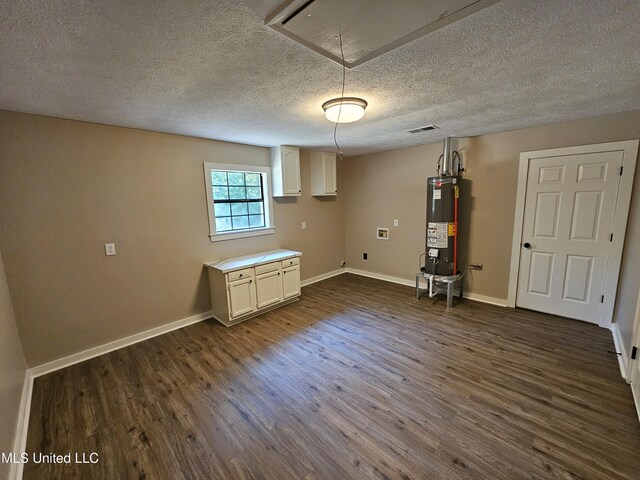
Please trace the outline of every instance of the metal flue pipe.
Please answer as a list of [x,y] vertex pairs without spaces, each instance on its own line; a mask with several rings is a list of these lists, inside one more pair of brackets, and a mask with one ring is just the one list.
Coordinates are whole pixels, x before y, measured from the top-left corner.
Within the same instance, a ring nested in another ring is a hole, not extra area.
[[444,140],[443,161],[441,176],[452,176],[452,172],[453,168],[452,164],[451,147],[451,138],[447,136]]

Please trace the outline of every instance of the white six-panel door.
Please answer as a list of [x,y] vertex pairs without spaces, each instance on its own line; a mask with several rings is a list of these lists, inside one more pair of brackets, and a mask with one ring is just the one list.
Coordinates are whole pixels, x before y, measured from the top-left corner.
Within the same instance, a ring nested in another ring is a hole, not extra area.
[[598,323],[602,306],[601,302],[611,243],[623,152],[621,150],[535,158],[530,159],[527,179],[517,295],[517,306],[591,322]]

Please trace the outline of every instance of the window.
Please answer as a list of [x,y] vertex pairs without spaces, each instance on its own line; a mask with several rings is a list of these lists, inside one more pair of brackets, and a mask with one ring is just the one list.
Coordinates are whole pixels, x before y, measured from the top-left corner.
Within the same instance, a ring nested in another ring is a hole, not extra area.
[[212,187],[216,228],[216,232],[265,227],[264,214],[264,203],[262,177],[259,173],[251,172],[242,172],[211,170]]
[[255,166],[209,163],[205,163],[204,167],[211,241],[215,241],[274,233],[274,229],[269,184],[269,168]]

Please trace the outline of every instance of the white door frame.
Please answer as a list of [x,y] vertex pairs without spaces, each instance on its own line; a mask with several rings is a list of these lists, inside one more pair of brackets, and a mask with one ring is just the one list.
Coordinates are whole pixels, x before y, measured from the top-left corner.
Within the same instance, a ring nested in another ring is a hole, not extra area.
[[605,278],[604,291],[605,296],[603,306],[598,324],[602,327],[611,328],[617,287],[631,197],[639,144],[639,140],[632,140],[535,151],[523,152],[520,155],[516,201],[509,281],[508,299],[507,306],[515,308],[518,284],[518,275],[520,267],[520,259],[527,180],[530,160],[543,157],[560,156],[617,151],[623,151],[623,160],[624,172],[621,178],[615,212],[613,234]]

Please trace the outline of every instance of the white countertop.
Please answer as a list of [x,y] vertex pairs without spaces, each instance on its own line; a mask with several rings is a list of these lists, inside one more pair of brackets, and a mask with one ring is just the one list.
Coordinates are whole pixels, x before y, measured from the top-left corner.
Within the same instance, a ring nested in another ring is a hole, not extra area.
[[302,252],[283,249],[274,250],[263,252],[216,261],[203,264],[208,268],[216,269],[224,273],[232,271],[272,262],[284,260],[290,258],[302,256]]

